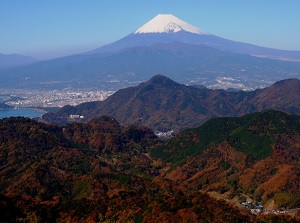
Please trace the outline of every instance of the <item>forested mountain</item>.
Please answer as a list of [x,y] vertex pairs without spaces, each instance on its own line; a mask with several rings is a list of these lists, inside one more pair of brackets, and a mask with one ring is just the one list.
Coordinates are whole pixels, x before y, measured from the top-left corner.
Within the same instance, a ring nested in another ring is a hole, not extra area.
[[[122,127],[110,117],[103,117],[87,124],[76,124],[62,128],[37,123],[29,119],[19,118],[4,119],[0,121],[1,134],[0,139],[0,157],[1,167],[0,172],[1,182],[0,186],[1,192],[0,205],[1,221],[8,222],[112,222],[175,222],[190,221],[194,222],[206,219],[213,222],[233,222],[250,222],[250,218],[232,206],[228,206],[224,201],[217,201],[202,193],[196,191],[190,192],[183,187],[166,180],[160,177],[154,160],[148,154],[149,149],[158,143],[157,138],[149,129],[131,126]],[[218,213],[223,213],[221,217]]]
[[217,200],[205,193],[213,191],[229,199],[236,197],[242,202],[247,196],[267,206],[272,202],[274,208],[293,208],[299,206],[299,171],[300,117],[277,111],[270,111],[237,118],[215,118],[197,128],[184,131],[171,140],[159,141],[149,128],[138,126],[121,126],[112,116],[103,116],[85,123],[75,123],[60,127],[41,123],[25,118],[8,118],[0,120],[0,210],[2,221],[8,222],[132,222],[298,222],[296,218],[286,215],[262,215],[256,218],[243,209],[235,207],[223,200]]
[[162,75],[156,75],[148,81],[143,83],[136,87],[132,87],[120,90],[105,100],[104,101],[84,103],[74,107],[70,106],[66,106],[54,114],[47,114],[43,116],[43,120],[47,122],[59,124],[65,124],[68,120],[68,116],[72,114],[77,114],[85,117],[83,121],[89,120],[104,115],[112,115],[122,124],[146,125],[154,130],[163,131],[174,129],[181,130],[190,127],[196,127],[212,117],[240,116],[248,114],[252,112],[263,111],[270,109],[275,109],[300,114],[300,81],[297,79],[289,79],[277,82],[271,86],[266,88],[253,91],[246,91],[230,92],[223,90],[215,90],[184,85],[177,83]]
[[300,139],[300,117],[295,115],[290,114],[277,111],[270,111],[261,113],[255,113],[238,118],[218,118],[210,120],[199,127],[187,130],[160,146],[154,149],[151,153],[154,158],[160,158],[163,163],[172,163],[171,167],[168,171],[164,173],[167,178],[200,189],[207,191],[217,191],[232,198],[236,196],[240,199],[243,199],[243,194],[252,194],[255,199],[262,202],[267,206],[272,204],[272,207],[284,207],[288,208],[300,205],[300,193],[299,189],[300,181],[299,175],[300,171],[299,165],[300,149],[299,145]]

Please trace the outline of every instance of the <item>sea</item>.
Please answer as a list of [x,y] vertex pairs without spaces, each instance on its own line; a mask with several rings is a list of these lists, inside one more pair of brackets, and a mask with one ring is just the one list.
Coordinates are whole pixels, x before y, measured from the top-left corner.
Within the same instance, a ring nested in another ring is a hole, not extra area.
[[0,119],[4,118],[15,117],[27,117],[32,118],[40,116],[46,113],[42,112],[32,109],[6,109],[4,110],[0,110]]

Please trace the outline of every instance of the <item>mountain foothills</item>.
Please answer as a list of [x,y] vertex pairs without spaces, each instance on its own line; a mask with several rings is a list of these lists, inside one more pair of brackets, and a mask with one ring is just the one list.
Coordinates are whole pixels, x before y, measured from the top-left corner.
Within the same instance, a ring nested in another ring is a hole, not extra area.
[[5,55],[7,54],[1,54],[0,52],[0,68],[11,67],[15,66],[19,66],[29,64],[36,63],[37,61],[36,59],[32,58],[32,57],[15,54]]
[[232,92],[221,90],[214,90],[201,87],[179,84],[162,75],[156,75],[148,81],[137,86],[124,89],[118,91],[104,101],[83,103],[77,106],[66,106],[57,112],[45,114],[42,118],[45,122],[63,125],[68,122],[77,120],[68,117],[73,114],[84,116],[84,119],[76,119],[79,121],[86,121],[104,115],[110,115],[114,117],[122,124],[146,125],[155,131],[180,130],[190,127],[196,127],[212,117],[239,116],[245,115],[253,112],[262,111],[270,109],[276,109],[296,114],[300,114],[300,81],[297,79],[290,79],[277,82],[271,86],[266,88],[248,92],[244,91]]
[[[9,118],[0,120],[0,159],[1,221],[10,222],[161,222],[300,222],[299,218],[287,215],[262,214],[257,217],[249,214],[245,209],[234,205],[250,197],[270,209],[284,208],[288,210],[300,206],[299,173],[300,117],[279,111],[260,112],[238,118],[215,118],[196,128],[187,130],[166,141],[159,141],[152,131],[146,127],[122,126],[111,116],[103,116],[86,123],[75,123],[61,127],[40,123],[27,118]],[[231,201],[213,198],[209,195],[213,192]]]
[[[249,90],[268,85],[284,78],[299,78],[300,68],[300,51],[288,51],[271,49],[233,41],[210,34],[179,19],[172,15],[159,15],[132,33],[117,41],[85,53],[40,62],[29,65],[0,70],[0,87],[29,88],[47,88],[54,89],[70,87],[77,88],[97,88],[115,90],[135,85],[149,79],[154,74],[160,73],[167,74],[173,79],[181,83],[192,84],[202,84],[216,88],[233,88]],[[225,83],[220,83],[220,78],[227,78]]]

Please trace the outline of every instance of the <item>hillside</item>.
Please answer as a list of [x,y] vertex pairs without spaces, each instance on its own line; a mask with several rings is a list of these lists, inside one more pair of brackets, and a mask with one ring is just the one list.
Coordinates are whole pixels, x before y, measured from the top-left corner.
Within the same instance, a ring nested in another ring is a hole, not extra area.
[[167,142],[163,145],[154,149],[151,153],[154,158],[161,159],[161,161],[171,168],[163,174],[168,178],[178,183],[182,183],[206,191],[216,191],[231,199],[236,197],[242,202],[246,197],[242,194],[247,194],[257,201],[262,202],[266,207],[272,202],[276,208],[282,207],[289,208],[299,206],[300,202],[299,180],[298,173],[300,172],[299,165],[300,149],[299,151],[300,133],[300,117],[295,115],[290,114],[277,111],[267,111],[269,112],[256,113],[238,118],[217,118],[209,121],[197,128],[187,130]]
[[25,118],[0,119],[0,213],[5,222],[25,221],[30,222],[203,222],[275,222],[299,222],[296,218],[285,215],[263,215],[258,218],[251,216],[245,209],[237,208],[223,200],[216,200],[205,193],[211,191],[222,194],[229,199],[236,196],[242,202],[247,195],[267,206],[273,202],[272,208],[282,207],[291,208],[299,206],[299,171],[300,117],[277,111],[261,112],[238,118],[218,118],[210,120],[198,128],[187,130],[168,141],[159,141],[151,130],[145,127],[121,126],[112,116],[103,116],[85,123],[75,123],[62,127],[44,124]]
[[149,129],[131,126],[122,127],[111,117],[106,116],[86,124],[76,124],[61,128],[38,123],[28,119],[22,118],[0,119],[0,155],[1,168],[0,173],[0,205],[1,221],[10,222],[109,222],[113,221],[120,222],[197,222],[207,219],[211,222],[250,222],[249,216],[223,201],[218,201],[205,194],[194,191],[188,191],[185,187],[175,184],[160,177],[156,167],[148,153],[149,149],[158,143],[156,137]]
[[[155,74],[167,74],[173,79],[180,83],[195,84],[201,84],[205,83],[209,86],[213,86],[218,83],[220,77],[229,78],[232,86],[239,89],[253,89],[286,78],[297,78],[300,71],[300,63],[259,58],[253,56],[229,52],[220,50],[207,46],[184,43],[176,41],[168,43],[154,43],[148,46],[140,46],[125,48],[116,52],[105,53],[76,55],[44,61],[21,67],[0,70],[0,87],[4,87],[8,85],[15,88],[60,89],[68,87],[77,88],[97,88],[113,90],[118,90],[122,88],[135,85],[149,79]],[[226,88],[226,84],[222,87]]]
[[43,116],[43,121],[64,125],[68,120],[68,116],[72,114],[79,114],[85,117],[84,121],[107,114],[113,116],[122,124],[146,125],[156,131],[177,130],[198,126],[207,120],[213,117],[221,117],[240,116],[255,112],[271,109],[276,109],[297,114],[300,114],[300,109],[298,101],[300,100],[300,81],[297,79],[290,79],[281,81],[276,83],[270,87],[258,90],[245,92],[244,91],[230,92],[223,90],[215,90],[195,87],[179,84],[162,75],[156,75],[148,81],[141,84],[136,87],[132,87],[120,90],[105,100],[100,102],[94,102],[84,103],[74,107],[70,106],[66,106],[54,114],[47,114]]

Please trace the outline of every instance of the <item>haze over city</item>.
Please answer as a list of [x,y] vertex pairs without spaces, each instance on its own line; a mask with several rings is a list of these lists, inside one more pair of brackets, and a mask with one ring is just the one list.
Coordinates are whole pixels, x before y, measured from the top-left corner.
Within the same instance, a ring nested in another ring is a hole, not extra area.
[[82,1],[39,1],[29,0],[25,1],[19,0],[12,1],[8,0],[2,0],[0,10],[0,25],[1,29],[0,44],[0,53],[7,54],[18,54],[30,56],[40,60],[58,57],[85,52],[115,41],[131,33],[158,14],[163,13],[171,13],[195,26],[215,35],[229,39],[277,49],[300,50],[300,31],[299,26],[300,16],[299,12],[300,2],[296,0],[286,1],[262,1],[256,0],[247,2],[214,0],[210,1],[201,1],[191,0],[183,2],[179,0],[127,1],[116,0],[110,1],[98,1],[94,0]]

